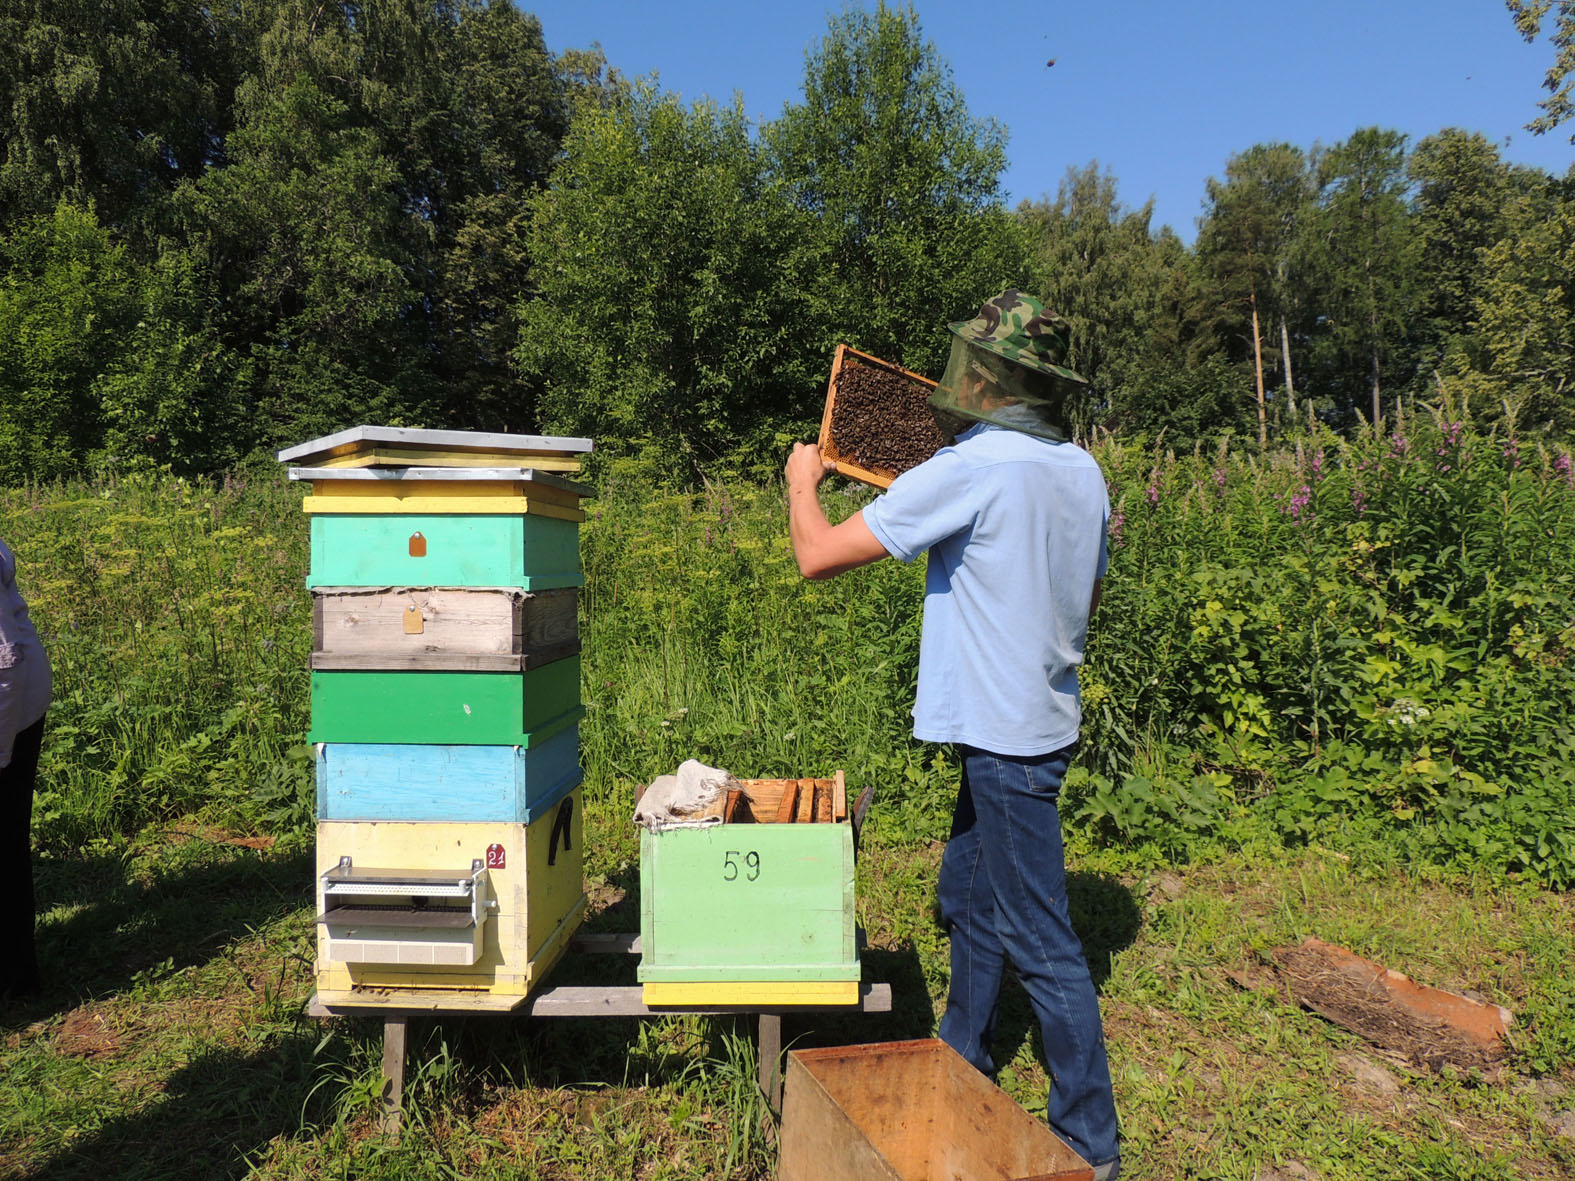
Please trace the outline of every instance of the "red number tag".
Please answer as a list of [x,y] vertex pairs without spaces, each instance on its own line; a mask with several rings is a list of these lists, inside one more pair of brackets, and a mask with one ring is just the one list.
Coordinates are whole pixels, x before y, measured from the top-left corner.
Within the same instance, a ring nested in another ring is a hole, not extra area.
[[500,844],[493,844],[487,847],[485,864],[488,869],[506,869],[506,856],[504,847]]

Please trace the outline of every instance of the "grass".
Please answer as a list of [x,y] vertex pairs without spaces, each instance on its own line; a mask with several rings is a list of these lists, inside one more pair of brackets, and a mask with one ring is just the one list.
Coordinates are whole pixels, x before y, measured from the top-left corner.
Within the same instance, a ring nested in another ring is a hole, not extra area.
[[[420,1021],[413,1026],[407,1130],[396,1144],[376,1132],[381,1024],[370,1020],[323,1022],[302,1015],[311,987],[310,851],[298,840],[254,850],[215,830],[159,829],[115,857],[49,859],[39,870],[46,996],[0,1018],[0,1175],[15,1177],[701,1178],[770,1176],[772,1151],[753,1131],[760,1110],[748,1025],[735,1019]],[[1312,849],[1290,858],[1232,857],[1152,873],[1085,846],[1074,852],[1068,888],[1101,995],[1130,1178],[1559,1178],[1575,1170],[1575,1140],[1555,1131],[1575,1100],[1570,1038],[1575,1029],[1575,904],[1566,895],[1352,861]],[[1416,1072],[1268,990],[1243,988],[1227,975],[1257,966],[1261,952],[1314,933],[1439,986],[1475,991],[1516,1011],[1512,1060],[1501,1078]],[[860,916],[870,938],[866,972],[893,985],[892,1014],[788,1020],[784,1036],[798,1046],[931,1035],[945,994],[945,943],[931,913],[939,847],[889,835],[877,804],[860,861]],[[624,810],[605,801],[590,806],[589,875],[601,927],[633,929],[633,896],[616,886],[627,851]],[[1009,983],[997,1049],[1004,1089],[1030,1110],[1042,1112],[1046,1083],[1025,996]],[[622,982],[628,965],[584,961],[564,966],[580,977]]]

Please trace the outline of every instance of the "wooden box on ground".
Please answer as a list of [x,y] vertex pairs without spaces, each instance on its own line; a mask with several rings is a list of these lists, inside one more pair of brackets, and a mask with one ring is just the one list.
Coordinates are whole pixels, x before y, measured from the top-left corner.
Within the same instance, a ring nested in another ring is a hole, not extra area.
[[578,653],[577,590],[570,588],[530,593],[511,587],[319,587],[314,590],[314,650],[310,666],[318,670],[523,671]]
[[512,587],[530,591],[583,586],[576,523],[532,514],[365,514],[313,513],[310,518],[311,556],[307,587]]
[[[476,1007],[510,1008],[537,985],[566,948],[584,912],[581,791],[575,787],[529,824],[499,823],[319,822],[317,836],[318,907],[317,986],[322,1004],[389,1008],[430,1006],[435,994],[449,1005],[469,996]],[[423,955],[442,940],[418,924],[432,914],[433,906],[408,906],[399,883],[437,875],[465,875],[478,863],[485,876],[485,895],[491,898],[470,963],[454,963]],[[338,920],[327,892],[330,874],[344,873],[345,857],[351,870],[396,882],[387,916],[380,916],[374,906],[359,906]],[[400,945],[421,945],[408,953]]]
[[553,732],[534,732],[528,746],[323,743],[317,747],[318,818],[324,820],[444,821],[506,821],[530,823],[581,780],[577,726],[569,723]]
[[938,1039],[920,1040],[789,1052],[781,1128],[779,1181],[952,1181],[957,1178],[999,1178],[1005,1181],[1092,1181],[1092,1168],[1040,1120],[1029,1113]]
[[486,467],[515,464],[568,473],[578,472],[583,456],[592,450],[591,439],[463,431],[417,429],[361,425],[279,451],[280,462],[327,467],[429,466]]
[[841,452],[833,436],[833,426],[838,380],[845,366],[860,364],[902,376],[933,390],[937,382],[902,367],[840,344],[835,351],[818,441],[819,450],[823,459],[834,464],[839,474],[881,489],[889,487],[896,477],[896,471],[863,466],[852,456]]
[[853,835],[840,771],[834,780],[745,780],[726,822],[705,827],[641,832],[641,962],[638,972],[647,1005],[779,1005],[857,1003],[860,968],[856,945]]
[[580,660],[574,656],[522,673],[314,671],[311,675],[311,742],[495,745],[530,746],[533,733],[545,733],[577,721],[584,711],[580,704]]

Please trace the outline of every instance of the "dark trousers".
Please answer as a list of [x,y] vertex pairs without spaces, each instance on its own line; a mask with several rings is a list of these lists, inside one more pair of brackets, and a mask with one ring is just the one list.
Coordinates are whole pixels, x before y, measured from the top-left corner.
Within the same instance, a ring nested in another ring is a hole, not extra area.
[[996,1066],[991,1056],[1006,961],[1012,962],[1040,1025],[1043,1048],[1052,1079],[1046,1115],[1052,1129],[1094,1167],[1110,1164],[1119,1158],[1118,1125],[1098,1002],[1082,946],[1070,922],[1058,797],[1072,755],[1072,747],[1045,756],[1006,756],[958,745],[963,762],[962,783],[939,876],[939,906],[949,934],[951,973],[947,1007],[939,1028],[939,1036],[977,1069],[993,1077]]
[[11,762],[0,771],[0,997],[26,994],[38,990],[39,980],[34,942],[35,922],[30,833],[32,801],[45,721],[41,719],[16,735]]

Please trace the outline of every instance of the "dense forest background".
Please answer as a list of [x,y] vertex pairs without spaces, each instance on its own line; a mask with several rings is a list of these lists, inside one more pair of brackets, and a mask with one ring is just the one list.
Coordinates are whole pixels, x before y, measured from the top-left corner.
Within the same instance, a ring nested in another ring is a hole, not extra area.
[[[1519,435],[1566,441],[1575,422],[1575,180],[1507,163],[1483,136],[1448,127],[1420,140],[1370,126],[1333,145],[1246,144],[1208,184],[1195,244],[1121,201],[1117,180],[1095,162],[1069,169],[1057,195],[1007,208],[999,189],[1008,130],[973,115],[911,9],[844,10],[806,56],[802,99],[756,127],[740,102],[689,101],[611,68],[596,49],[550,55],[537,20],[505,0],[243,0],[200,6],[177,0],[15,0],[0,18],[0,485],[88,471],[210,472],[355,422],[587,434],[607,453],[660,450],[685,475],[766,457],[817,419],[831,353],[838,340],[935,375],[943,363],[944,326],[1008,283],[1038,292],[1073,322],[1073,363],[1094,382],[1083,427],[1180,446],[1225,436],[1250,449],[1315,425],[1345,432],[1418,399],[1466,404],[1479,425],[1511,418]],[[1510,5],[1530,33],[1549,5]]]

